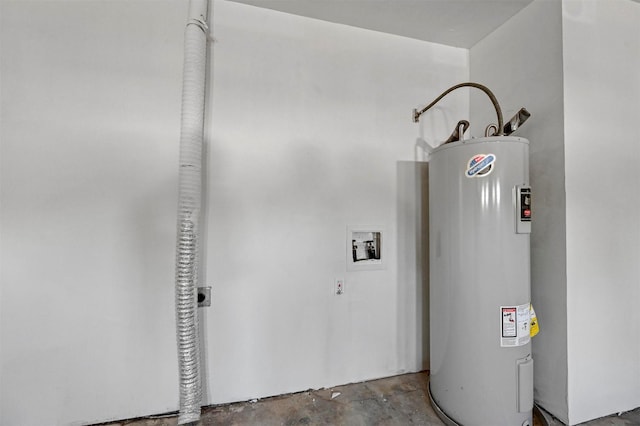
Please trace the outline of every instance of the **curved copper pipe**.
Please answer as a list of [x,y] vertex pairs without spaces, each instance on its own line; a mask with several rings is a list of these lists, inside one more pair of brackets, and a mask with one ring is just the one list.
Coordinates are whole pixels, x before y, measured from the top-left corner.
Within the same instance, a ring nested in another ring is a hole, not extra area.
[[498,131],[497,136],[503,135],[503,118],[501,109],[496,97],[486,86],[477,83],[469,82],[464,82],[451,87],[444,92],[428,105],[420,111],[414,109],[413,114],[413,118],[414,122],[418,122],[421,115],[436,104],[438,102],[445,96],[452,91],[462,87],[473,87],[482,90],[490,99],[496,111],[498,122]]

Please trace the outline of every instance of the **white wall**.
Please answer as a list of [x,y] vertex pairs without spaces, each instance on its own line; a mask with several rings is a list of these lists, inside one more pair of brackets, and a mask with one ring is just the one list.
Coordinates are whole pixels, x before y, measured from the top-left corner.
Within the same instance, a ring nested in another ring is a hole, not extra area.
[[640,226],[636,215],[640,205],[640,179],[636,171],[640,153],[640,133],[637,124],[640,107],[640,4],[628,0],[602,1],[563,1],[564,76],[567,213],[567,259],[569,387],[569,411],[571,424],[640,406],[640,243]]
[[[556,1],[536,0],[495,31],[470,49],[470,72],[472,80],[486,84],[496,95],[503,109],[506,121],[522,107],[526,107],[532,116],[516,134],[530,139],[530,180],[533,190],[533,222],[531,238],[531,287],[532,301],[539,319],[541,331],[531,342],[535,366],[535,400],[563,421],[567,422],[566,273],[564,159],[562,47],[561,3]],[[474,136],[482,136],[487,123],[496,122],[495,113],[487,97],[479,91],[471,94],[471,120]]]
[[[227,2],[214,3],[214,37],[211,100],[209,192],[207,280],[214,288],[214,306],[207,314],[209,402],[225,402],[375,378],[422,368],[427,353],[423,347],[423,280],[425,276],[420,264],[422,220],[418,209],[423,199],[424,170],[414,163],[416,138],[423,129],[411,122],[411,109],[431,99],[450,85],[468,78],[467,51]],[[384,229],[383,256],[387,256],[385,270],[346,272],[346,232],[349,225],[375,225]],[[446,104],[441,113],[463,118],[467,113],[467,101]],[[445,137],[456,122],[430,127],[424,138]],[[332,295],[335,278],[346,279],[346,294],[339,296]]]
[[[413,231],[424,232],[417,206],[423,202],[424,168],[414,162],[416,136],[440,139],[469,108],[466,99],[445,103],[434,117],[455,117],[449,124],[442,119],[426,129],[411,122],[411,109],[429,100],[446,87],[468,78],[468,51],[216,1],[208,147],[209,152],[207,282],[214,287],[214,304],[205,314],[207,403],[231,401],[384,376],[421,368],[424,361],[421,246]],[[79,424],[176,410],[178,397],[173,298],[173,271],[183,30],[187,3],[178,0],[167,2],[0,2],[2,51],[1,112],[1,245],[2,255],[0,315],[0,423],[15,425]],[[346,227],[371,224],[384,227],[386,270],[346,273]],[[346,278],[346,295],[332,296],[334,278]]]
[[170,411],[177,408],[177,371],[173,301],[173,273],[177,188],[177,142],[179,135],[183,24],[188,10],[183,2],[123,2],[5,2],[1,2],[2,75],[1,90],[1,239],[2,259],[0,313],[2,352],[0,371],[0,425],[32,425],[75,424]]

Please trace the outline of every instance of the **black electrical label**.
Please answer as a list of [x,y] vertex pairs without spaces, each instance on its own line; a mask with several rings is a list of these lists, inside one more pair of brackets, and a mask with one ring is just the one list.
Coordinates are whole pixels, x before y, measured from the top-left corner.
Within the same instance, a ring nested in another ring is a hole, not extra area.
[[531,188],[520,188],[520,220],[526,222],[531,222]]

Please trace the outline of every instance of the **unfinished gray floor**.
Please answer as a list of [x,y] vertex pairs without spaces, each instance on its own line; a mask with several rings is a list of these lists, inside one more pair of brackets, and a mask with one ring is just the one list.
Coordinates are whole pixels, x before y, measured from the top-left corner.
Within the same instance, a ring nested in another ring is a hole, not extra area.
[[[343,425],[347,426],[392,425],[443,425],[429,404],[427,393],[428,373],[422,372],[326,389],[309,391],[248,402],[244,402],[203,408],[200,425],[258,425],[262,426],[291,425]],[[640,409],[618,416],[612,416],[584,423],[589,426],[640,426]],[[129,420],[104,424],[111,426],[177,426],[177,415]],[[559,426],[563,423],[552,421],[551,426]],[[537,417],[534,425],[543,425]]]

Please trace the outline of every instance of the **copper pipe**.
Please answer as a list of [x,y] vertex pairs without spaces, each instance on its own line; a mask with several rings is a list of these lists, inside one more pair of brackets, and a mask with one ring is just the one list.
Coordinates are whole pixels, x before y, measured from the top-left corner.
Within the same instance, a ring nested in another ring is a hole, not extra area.
[[488,95],[496,111],[498,122],[498,132],[497,136],[503,135],[503,119],[502,112],[496,97],[486,86],[477,83],[469,82],[464,82],[451,87],[444,92],[422,110],[418,111],[414,108],[413,115],[413,120],[417,123],[421,115],[436,104],[438,102],[445,96],[452,91],[462,87],[473,87],[481,90]]
[[462,140],[464,134],[469,127],[470,123],[466,120],[460,120],[456,125],[455,129],[449,137],[444,143],[444,144],[458,141]]

